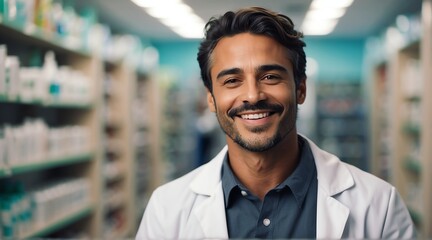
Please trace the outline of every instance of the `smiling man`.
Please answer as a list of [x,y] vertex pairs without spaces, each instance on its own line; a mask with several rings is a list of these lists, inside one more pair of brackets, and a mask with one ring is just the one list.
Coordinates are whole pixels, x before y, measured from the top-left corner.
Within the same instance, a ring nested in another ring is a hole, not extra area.
[[137,234],[137,239],[216,239],[239,238],[415,238],[413,225],[407,210],[395,188],[389,184],[375,177],[341,161],[335,156],[322,150],[304,136],[299,135],[296,128],[297,106],[303,103],[306,97],[306,57],[303,49],[305,45],[290,19],[286,16],[261,8],[254,7],[226,13],[222,17],[210,19],[206,27],[206,38],[202,41],[198,55],[202,78],[207,90],[208,107],[215,113],[222,129],[225,133],[227,145],[213,160],[188,174],[156,189],[147,206]]

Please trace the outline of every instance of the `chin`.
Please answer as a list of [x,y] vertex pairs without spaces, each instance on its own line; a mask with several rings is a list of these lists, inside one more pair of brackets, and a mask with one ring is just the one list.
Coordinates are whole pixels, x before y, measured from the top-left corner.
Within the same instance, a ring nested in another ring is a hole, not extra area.
[[254,152],[262,152],[267,151],[271,149],[277,145],[281,140],[280,136],[276,135],[263,141],[251,140],[246,140],[241,138],[237,138],[233,140],[243,148],[249,151]]

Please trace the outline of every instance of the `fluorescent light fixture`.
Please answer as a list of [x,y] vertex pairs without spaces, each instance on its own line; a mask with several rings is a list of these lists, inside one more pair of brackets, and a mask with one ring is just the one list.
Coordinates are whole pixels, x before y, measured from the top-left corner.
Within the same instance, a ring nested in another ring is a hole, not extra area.
[[180,0],[130,0],[134,3],[140,7],[145,8],[151,8],[159,6],[159,7],[168,6],[168,4],[171,4],[180,2]]
[[342,17],[345,13],[345,9],[335,8],[336,9],[331,8],[325,9],[312,9],[307,12],[306,19],[336,19]]
[[331,8],[346,8],[350,6],[353,2],[355,0],[314,0],[311,4],[310,8],[314,9]]
[[180,35],[186,38],[195,38],[198,36],[203,36],[203,28],[200,27],[202,26],[184,26],[182,27],[176,28],[173,30]]
[[308,35],[326,35],[332,32],[334,29],[338,21],[335,19],[331,19],[333,20],[327,20],[318,22],[316,21],[308,21],[304,22],[303,27],[303,32]]
[[195,15],[186,15],[188,16],[184,16],[181,18],[176,19],[174,18],[170,18],[160,19],[161,22],[167,26],[174,28],[175,27],[180,27],[185,26],[185,24],[201,25],[200,26],[203,31],[203,22],[200,18]]
[[155,7],[147,8],[147,13],[153,17],[160,19],[173,18],[176,14],[175,18],[179,18],[184,16],[185,15],[191,15],[193,14],[193,10],[187,5],[180,3],[173,3],[169,5],[171,6],[159,6]]
[[302,25],[302,30],[305,35],[326,35],[332,32],[337,24],[339,19],[345,14],[347,8],[352,4],[354,0],[313,0],[306,15]]
[[204,35],[204,31],[203,33],[205,23],[200,17],[196,15],[191,7],[185,4],[180,0],[130,0],[137,5],[141,7],[151,16],[157,19],[162,23],[168,27],[179,35],[185,38],[202,38]]

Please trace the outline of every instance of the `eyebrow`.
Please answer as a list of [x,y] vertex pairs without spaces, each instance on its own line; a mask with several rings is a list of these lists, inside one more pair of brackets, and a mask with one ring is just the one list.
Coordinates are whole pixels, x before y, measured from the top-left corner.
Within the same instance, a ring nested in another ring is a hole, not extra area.
[[[277,71],[282,71],[280,72],[288,73],[288,70],[284,67],[278,64],[270,64],[266,65],[262,65],[257,68],[256,71],[257,72]],[[224,76],[229,75],[235,74],[239,74],[243,72],[244,71],[239,68],[230,68],[232,69],[221,70],[223,71],[219,72],[216,78],[218,79]]]
[[257,72],[261,72],[274,71],[278,71],[286,73],[288,73],[288,70],[284,67],[278,64],[270,64],[268,65],[263,65],[258,67],[256,71]]
[[221,70],[223,71],[219,72],[216,78],[218,79],[222,77],[227,75],[238,74],[244,72],[239,68],[230,68],[232,69]]

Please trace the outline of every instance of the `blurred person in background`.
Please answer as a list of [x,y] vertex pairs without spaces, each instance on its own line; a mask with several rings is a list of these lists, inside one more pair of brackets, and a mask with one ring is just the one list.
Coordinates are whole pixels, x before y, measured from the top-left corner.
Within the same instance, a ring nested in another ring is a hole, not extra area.
[[415,237],[414,226],[404,203],[394,187],[372,175],[341,161],[335,156],[321,149],[306,137],[297,133],[296,125],[298,105],[304,103],[306,96],[306,59],[302,34],[294,29],[294,25],[289,17],[266,9],[254,7],[226,13],[218,18],[213,18],[206,24],[206,35],[199,48],[198,57],[202,78],[207,90],[207,101],[210,110],[216,114],[220,126],[225,133],[227,146],[211,161],[180,178],[159,187],[152,195],[141,222],[136,239],[199,239],[254,238],[364,238],[379,239]]
[[223,135],[219,128],[217,119],[213,113],[208,109],[205,98],[199,98],[197,105],[197,114],[198,114],[195,126],[196,126],[197,143],[196,150],[196,162],[194,167],[198,167],[206,163],[212,159],[217,153],[224,144],[221,142],[225,140],[220,136]]

